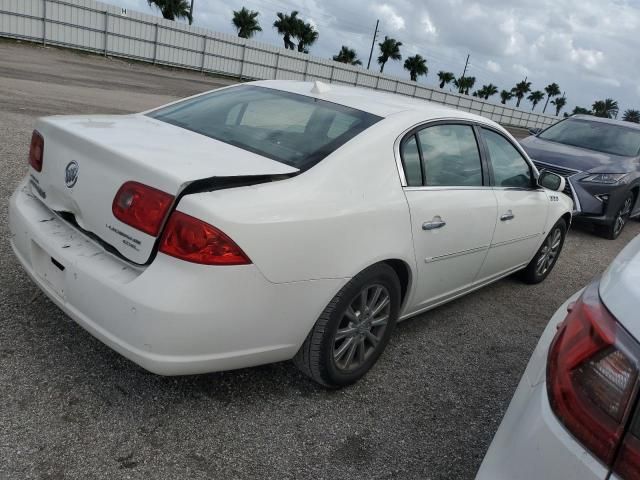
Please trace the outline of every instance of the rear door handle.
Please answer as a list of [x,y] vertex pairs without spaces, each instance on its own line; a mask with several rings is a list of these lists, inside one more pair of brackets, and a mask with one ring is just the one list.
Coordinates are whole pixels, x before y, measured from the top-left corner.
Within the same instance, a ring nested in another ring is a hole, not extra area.
[[505,214],[503,214],[500,218],[501,221],[505,221],[510,220],[515,218],[514,213],[513,215],[512,210],[508,210]]
[[432,230],[441,228],[445,226],[446,222],[439,216],[435,216],[430,222],[424,222],[422,226],[423,231],[424,230]]

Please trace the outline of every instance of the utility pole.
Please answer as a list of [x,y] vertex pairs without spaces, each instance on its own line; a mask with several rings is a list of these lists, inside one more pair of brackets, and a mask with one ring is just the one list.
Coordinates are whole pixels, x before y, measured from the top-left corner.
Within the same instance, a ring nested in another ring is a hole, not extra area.
[[378,34],[379,18],[376,22],[376,25],[374,33],[371,47],[370,54],[367,66],[367,70],[368,68],[369,70],[372,57],[372,55],[375,43]]
[[470,54],[468,54],[466,60],[465,65],[461,78],[464,78],[465,76],[468,65],[469,60],[470,56]]
[[190,17],[191,19],[189,23],[191,25],[193,21],[193,10],[194,0],[191,0],[190,7]]

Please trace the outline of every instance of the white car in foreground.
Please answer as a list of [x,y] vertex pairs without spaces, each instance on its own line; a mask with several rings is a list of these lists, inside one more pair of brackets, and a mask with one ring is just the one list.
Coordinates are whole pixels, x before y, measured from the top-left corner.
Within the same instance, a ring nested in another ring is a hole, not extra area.
[[291,359],[316,382],[335,387],[352,383],[365,374],[381,354],[397,320],[413,316],[521,269],[527,282],[541,282],[556,263],[570,220],[571,200],[561,193],[565,180],[551,173],[540,175],[510,134],[488,119],[412,99],[358,88],[286,81],[265,81],[219,89],[140,114],[117,116],[64,116],[39,119],[32,140],[29,173],[10,200],[11,244],[18,259],[35,282],[66,313],[101,341],[150,371],[166,375],[191,374],[244,367]]
[[577,480],[630,480],[640,478],[640,384],[638,376],[640,365],[640,323],[637,309],[640,302],[640,235],[627,245],[601,277],[572,297],[557,311],[544,331],[478,473],[476,480],[536,480],[540,479]]

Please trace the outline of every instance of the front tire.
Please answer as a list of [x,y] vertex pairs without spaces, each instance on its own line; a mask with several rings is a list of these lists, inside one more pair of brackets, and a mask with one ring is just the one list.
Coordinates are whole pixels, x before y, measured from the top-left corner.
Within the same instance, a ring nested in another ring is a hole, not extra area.
[[566,222],[561,218],[551,229],[548,235],[534,257],[522,272],[521,277],[526,283],[535,284],[542,282],[549,274],[555,265],[562,249],[566,235],[567,227]]
[[293,360],[296,366],[306,375],[321,385],[331,388],[337,388],[352,384],[364,376],[375,363],[384,350],[396,323],[399,314],[401,299],[401,289],[399,280],[394,270],[386,264],[377,264],[365,270],[350,280],[332,300],[322,313]]
[[600,234],[607,239],[614,240],[620,235],[630,216],[632,210],[635,197],[633,192],[629,192],[615,216],[611,224],[602,226],[598,228]]

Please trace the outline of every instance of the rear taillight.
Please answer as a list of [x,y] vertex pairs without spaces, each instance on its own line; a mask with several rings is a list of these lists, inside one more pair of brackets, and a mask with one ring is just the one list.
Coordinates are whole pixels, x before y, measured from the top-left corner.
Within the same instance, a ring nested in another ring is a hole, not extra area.
[[34,130],[32,136],[30,145],[29,158],[29,163],[34,170],[41,172],[43,164],[44,140],[42,136],[38,131]]
[[112,205],[112,211],[115,217],[122,222],[145,233],[153,236],[157,236],[170,208],[174,198],[173,196],[160,190],[145,185],[137,182],[130,181],[122,185],[115,196]]
[[174,211],[168,221],[161,238],[159,250],[166,254],[189,262],[212,265],[238,265],[251,264],[250,260],[237,244],[221,231],[210,225],[198,219],[178,211]]
[[622,478],[627,480],[636,479],[640,476],[640,410],[637,410],[631,427],[624,437],[623,442],[616,459],[614,466],[614,471]]
[[613,464],[627,425],[637,386],[640,346],[616,320],[600,301],[597,282],[587,287],[559,328],[550,348],[547,366],[547,391],[552,410],[574,437],[610,468]]

